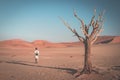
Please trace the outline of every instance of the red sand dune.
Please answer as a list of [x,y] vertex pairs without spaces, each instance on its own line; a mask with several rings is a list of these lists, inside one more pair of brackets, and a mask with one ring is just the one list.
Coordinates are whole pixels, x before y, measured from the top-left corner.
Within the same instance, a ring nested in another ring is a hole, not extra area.
[[[47,47],[45,48],[57,47],[55,48],[60,47],[70,47],[84,45],[78,41],[79,42],[70,42],[58,43],[54,43],[43,40],[36,40],[32,42],[28,42],[23,40],[17,39],[12,39],[14,40],[10,40],[0,41],[0,47],[24,47],[22,48],[27,47],[38,47],[42,48]],[[97,42],[96,40],[95,44],[100,44],[115,43],[120,43],[120,36],[101,36],[99,38],[98,36]]]
[[32,45],[36,47],[43,47],[47,45],[48,44],[50,44],[50,42],[43,40],[36,40],[32,42]]
[[17,39],[12,39],[14,40],[10,40],[0,41],[0,46],[3,47],[32,47],[32,44],[29,42],[23,40]]
[[94,43],[98,44],[102,44],[113,43],[120,43],[120,36],[101,36],[99,37],[98,37],[97,41]]
[[116,38],[115,36],[111,42],[112,43],[120,43],[120,36],[117,36]]
[[107,43],[111,42],[114,37],[115,36],[99,36],[95,43],[96,44],[107,44]]
[[59,43],[54,43],[43,40],[34,40],[36,41],[32,42],[33,46],[36,47],[45,47],[49,48],[54,47],[67,47],[63,44]]

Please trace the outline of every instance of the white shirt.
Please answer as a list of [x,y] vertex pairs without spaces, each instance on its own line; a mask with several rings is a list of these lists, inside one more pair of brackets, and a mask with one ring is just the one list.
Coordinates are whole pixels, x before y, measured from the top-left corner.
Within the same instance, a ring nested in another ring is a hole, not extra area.
[[[39,50],[35,50],[34,52],[35,56],[38,56],[39,55]],[[36,55],[37,53],[38,55]]]

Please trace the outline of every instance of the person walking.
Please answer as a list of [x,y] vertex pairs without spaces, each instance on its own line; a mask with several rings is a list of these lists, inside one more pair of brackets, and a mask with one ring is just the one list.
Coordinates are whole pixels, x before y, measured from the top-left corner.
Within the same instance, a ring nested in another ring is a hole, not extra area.
[[38,63],[39,59],[39,52],[38,48],[35,48],[34,54],[35,56],[35,63]]

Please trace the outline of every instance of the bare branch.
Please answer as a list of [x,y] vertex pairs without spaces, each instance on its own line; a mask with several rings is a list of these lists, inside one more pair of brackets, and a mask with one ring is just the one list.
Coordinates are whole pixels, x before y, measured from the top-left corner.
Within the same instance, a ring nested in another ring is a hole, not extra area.
[[103,27],[104,20],[104,16],[103,18],[105,11],[105,10],[101,12],[98,17],[98,21],[101,28]]
[[96,14],[96,7],[94,10],[94,17]]
[[74,16],[80,21],[83,28],[84,28],[84,21],[78,17],[78,16],[75,10],[74,11]]
[[97,36],[91,41],[91,45],[97,40],[98,36]]
[[82,26],[81,29],[81,30],[84,36],[85,35],[87,37],[89,37],[88,31],[89,31],[88,27],[85,25],[84,29]]
[[80,35],[75,31],[77,30],[73,29],[74,33],[78,38],[81,42],[84,42],[84,38],[82,36],[78,36]]
[[[96,9],[94,9],[94,13],[89,24],[87,26],[82,19],[78,16],[75,10],[74,9],[74,13],[75,19],[76,17],[78,21],[79,20],[81,24],[81,28],[80,26],[82,32],[85,37],[86,38],[90,40],[92,45],[96,40],[98,36],[101,32],[103,28],[104,18],[103,16],[105,11],[104,11],[98,15],[98,17],[95,21],[96,13]],[[61,20],[68,29],[72,31],[75,35],[76,36],[77,36],[80,41],[84,43],[85,39],[81,36],[80,37],[76,30],[71,28],[70,25],[61,18],[60,17]],[[91,26],[92,30],[90,33],[89,31]]]
[[98,21],[97,21],[96,20],[95,25],[91,26],[93,27],[92,33],[91,31],[90,38],[92,39],[98,30],[99,28]]
[[103,18],[105,11],[106,10],[102,11],[99,15],[100,17],[100,21],[103,21],[104,18]]
[[85,25],[83,20],[78,17],[78,14],[77,16],[75,9],[74,11],[74,15],[80,22],[82,26],[81,27],[82,29],[81,30],[85,36],[89,37],[88,32],[88,27]]
[[68,23],[66,22],[61,18],[60,19],[69,30],[71,30],[74,34],[74,32]]
[[98,18],[94,24],[93,26],[92,24],[93,29],[90,35],[91,40],[94,36],[95,35],[100,31],[101,31],[101,30],[103,27],[104,20],[103,17],[104,12],[103,12],[99,14]]
[[89,27],[94,25],[95,21],[94,20],[95,16],[94,14],[89,25],[88,24],[88,29]]
[[94,14],[91,20],[89,26],[88,24],[88,28],[91,26],[93,26],[95,22],[94,19],[96,15],[96,9],[94,9]]
[[91,42],[92,45],[97,39],[99,35],[103,30],[102,27],[101,29],[97,31],[97,32],[94,36],[94,37]]
[[75,34],[75,36],[77,36],[80,41],[83,42],[84,42],[84,39],[81,35],[80,37],[76,30],[71,28],[70,25],[61,18],[60,17],[61,20],[67,28]]

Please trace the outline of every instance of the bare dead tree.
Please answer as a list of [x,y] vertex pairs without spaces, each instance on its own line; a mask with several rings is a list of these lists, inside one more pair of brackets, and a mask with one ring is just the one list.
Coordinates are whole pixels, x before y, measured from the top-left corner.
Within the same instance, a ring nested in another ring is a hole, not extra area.
[[[99,35],[103,29],[104,17],[103,18],[104,12],[100,13],[96,19],[96,9],[94,9],[94,14],[91,19],[90,23],[87,25],[85,24],[83,20],[79,17],[75,11],[74,10],[74,15],[77,20],[80,21],[81,25],[81,27],[80,27],[82,32],[84,36],[85,37],[80,36],[75,29],[72,29],[70,25],[65,21],[61,18],[60,18],[66,27],[76,35],[74,36],[78,36],[77,37],[84,45],[85,50],[84,65],[83,69],[79,74],[79,75],[84,74],[89,74],[93,71],[92,68],[91,57],[90,59],[91,52],[91,48],[92,44],[96,41]],[[92,29],[92,31],[89,30]]]

